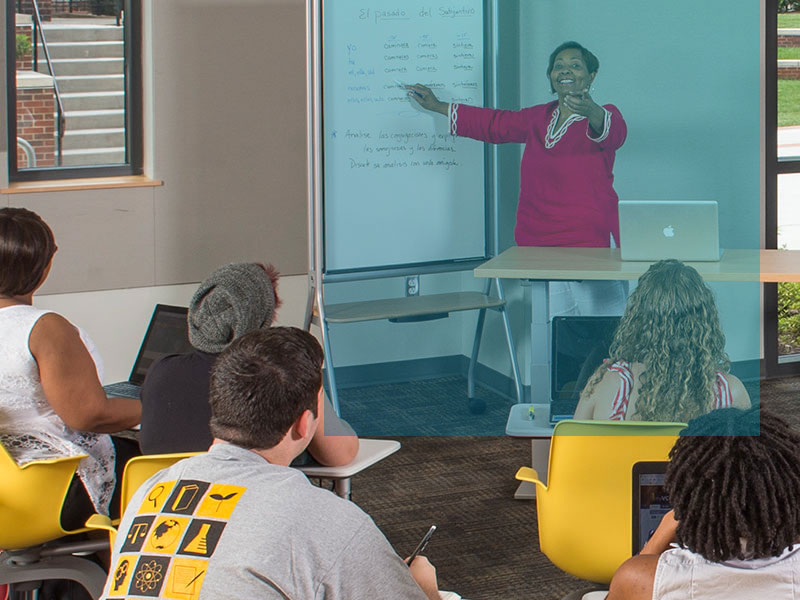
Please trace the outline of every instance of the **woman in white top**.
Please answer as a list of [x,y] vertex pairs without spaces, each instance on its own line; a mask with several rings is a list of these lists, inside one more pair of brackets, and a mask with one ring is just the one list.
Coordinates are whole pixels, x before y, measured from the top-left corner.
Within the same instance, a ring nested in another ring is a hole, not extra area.
[[119,510],[118,503],[112,501],[118,477],[127,458],[136,453],[136,445],[128,440],[114,440],[107,434],[132,427],[140,422],[141,406],[138,400],[122,398],[107,398],[101,385],[96,362],[87,347],[94,347],[81,331],[57,313],[37,309],[32,306],[33,294],[45,281],[57,249],[52,231],[37,214],[22,208],[1,208],[0,213],[0,362],[0,442],[19,464],[41,459],[85,454],[62,510],[62,524],[68,529],[79,528],[92,512],[107,513]]
[[774,414],[757,410],[722,409],[713,411],[692,421],[673,447],[666,475],[666,487],[673,507],[640,554],[623,563],[612,580],[608,600],[795,600],[800,573],[800,435]]

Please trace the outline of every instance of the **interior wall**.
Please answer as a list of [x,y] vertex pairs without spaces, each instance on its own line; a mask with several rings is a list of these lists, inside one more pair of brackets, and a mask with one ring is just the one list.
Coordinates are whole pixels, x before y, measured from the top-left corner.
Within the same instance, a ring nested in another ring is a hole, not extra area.
[[237,260],[272,261],[284,275],[307,272],[306,216],[307,212],[306,149],[305,1],[301,0],[156,0],[153,5],[154,108],[153,121],[154,177],[165,181],[164,187],[156,190],[154,210],[155,278],[156,285],[200,280],[217,265]]
[[[197,282],[218,265],[239,260],[272,261],[284,275],[307,272],[306,214],[305,55],[305,1],[297,0],[144,0],[144,103],[146,175],[164,181],[163,187],[0,195],[0,204],[36,209],[53,228],[61,248],[54,272],[42,291],[51,294]],[[7,163],[6,151],[0,146],[3,169]],[[1,112],[5,112],[6,93],[1,94]],[[7,185],[7,172],[0,180],[0,188]]]

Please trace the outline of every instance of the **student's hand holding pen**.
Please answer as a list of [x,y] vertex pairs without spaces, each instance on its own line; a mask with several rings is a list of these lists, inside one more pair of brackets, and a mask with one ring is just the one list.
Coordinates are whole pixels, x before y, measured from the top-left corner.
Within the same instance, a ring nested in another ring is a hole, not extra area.
[[410,574],[429,599],[434,600],[440,600],[441,597],[438,590],[438,585],[436,571],[435,567],[431,564],[425,556],[419,555],[414,559],[409,566]]
[[421,84],[404,85],[409,97],[415,100],[422,108],[445,115],[448,113],[449,103],[439,101],[431,89]]

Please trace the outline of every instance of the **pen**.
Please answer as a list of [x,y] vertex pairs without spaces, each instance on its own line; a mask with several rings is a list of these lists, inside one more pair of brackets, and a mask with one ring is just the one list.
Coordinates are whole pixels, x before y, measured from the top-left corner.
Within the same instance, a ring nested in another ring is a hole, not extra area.
[[392,79],[398,86],[411,92],[421,98],[423,94],[421,94],[415,90],[411,89],[408,88],[411,86],[408,86],[400,81],[396,79]]
[[412,553],[405,562],[410,565],[417,556],[424,550],[431,538],[437,527],[436,525],[432,525],[427,532],[418,545]]

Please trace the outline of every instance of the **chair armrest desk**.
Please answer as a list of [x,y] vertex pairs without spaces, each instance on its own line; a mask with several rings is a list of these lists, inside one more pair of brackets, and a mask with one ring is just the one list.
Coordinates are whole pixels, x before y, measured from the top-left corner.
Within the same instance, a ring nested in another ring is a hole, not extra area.
[[334,490],[336,494],[345,499],[350,499],[351,483],[350,478],[399,450],[401,446],[400,442],[394,440],[372,439],[361,439],[359,441],[359,449],[355,458],[349,463],[342,466],[331,467],[316,465],[302,466],[296,467],[309,477],[316,477],[334,480]]

